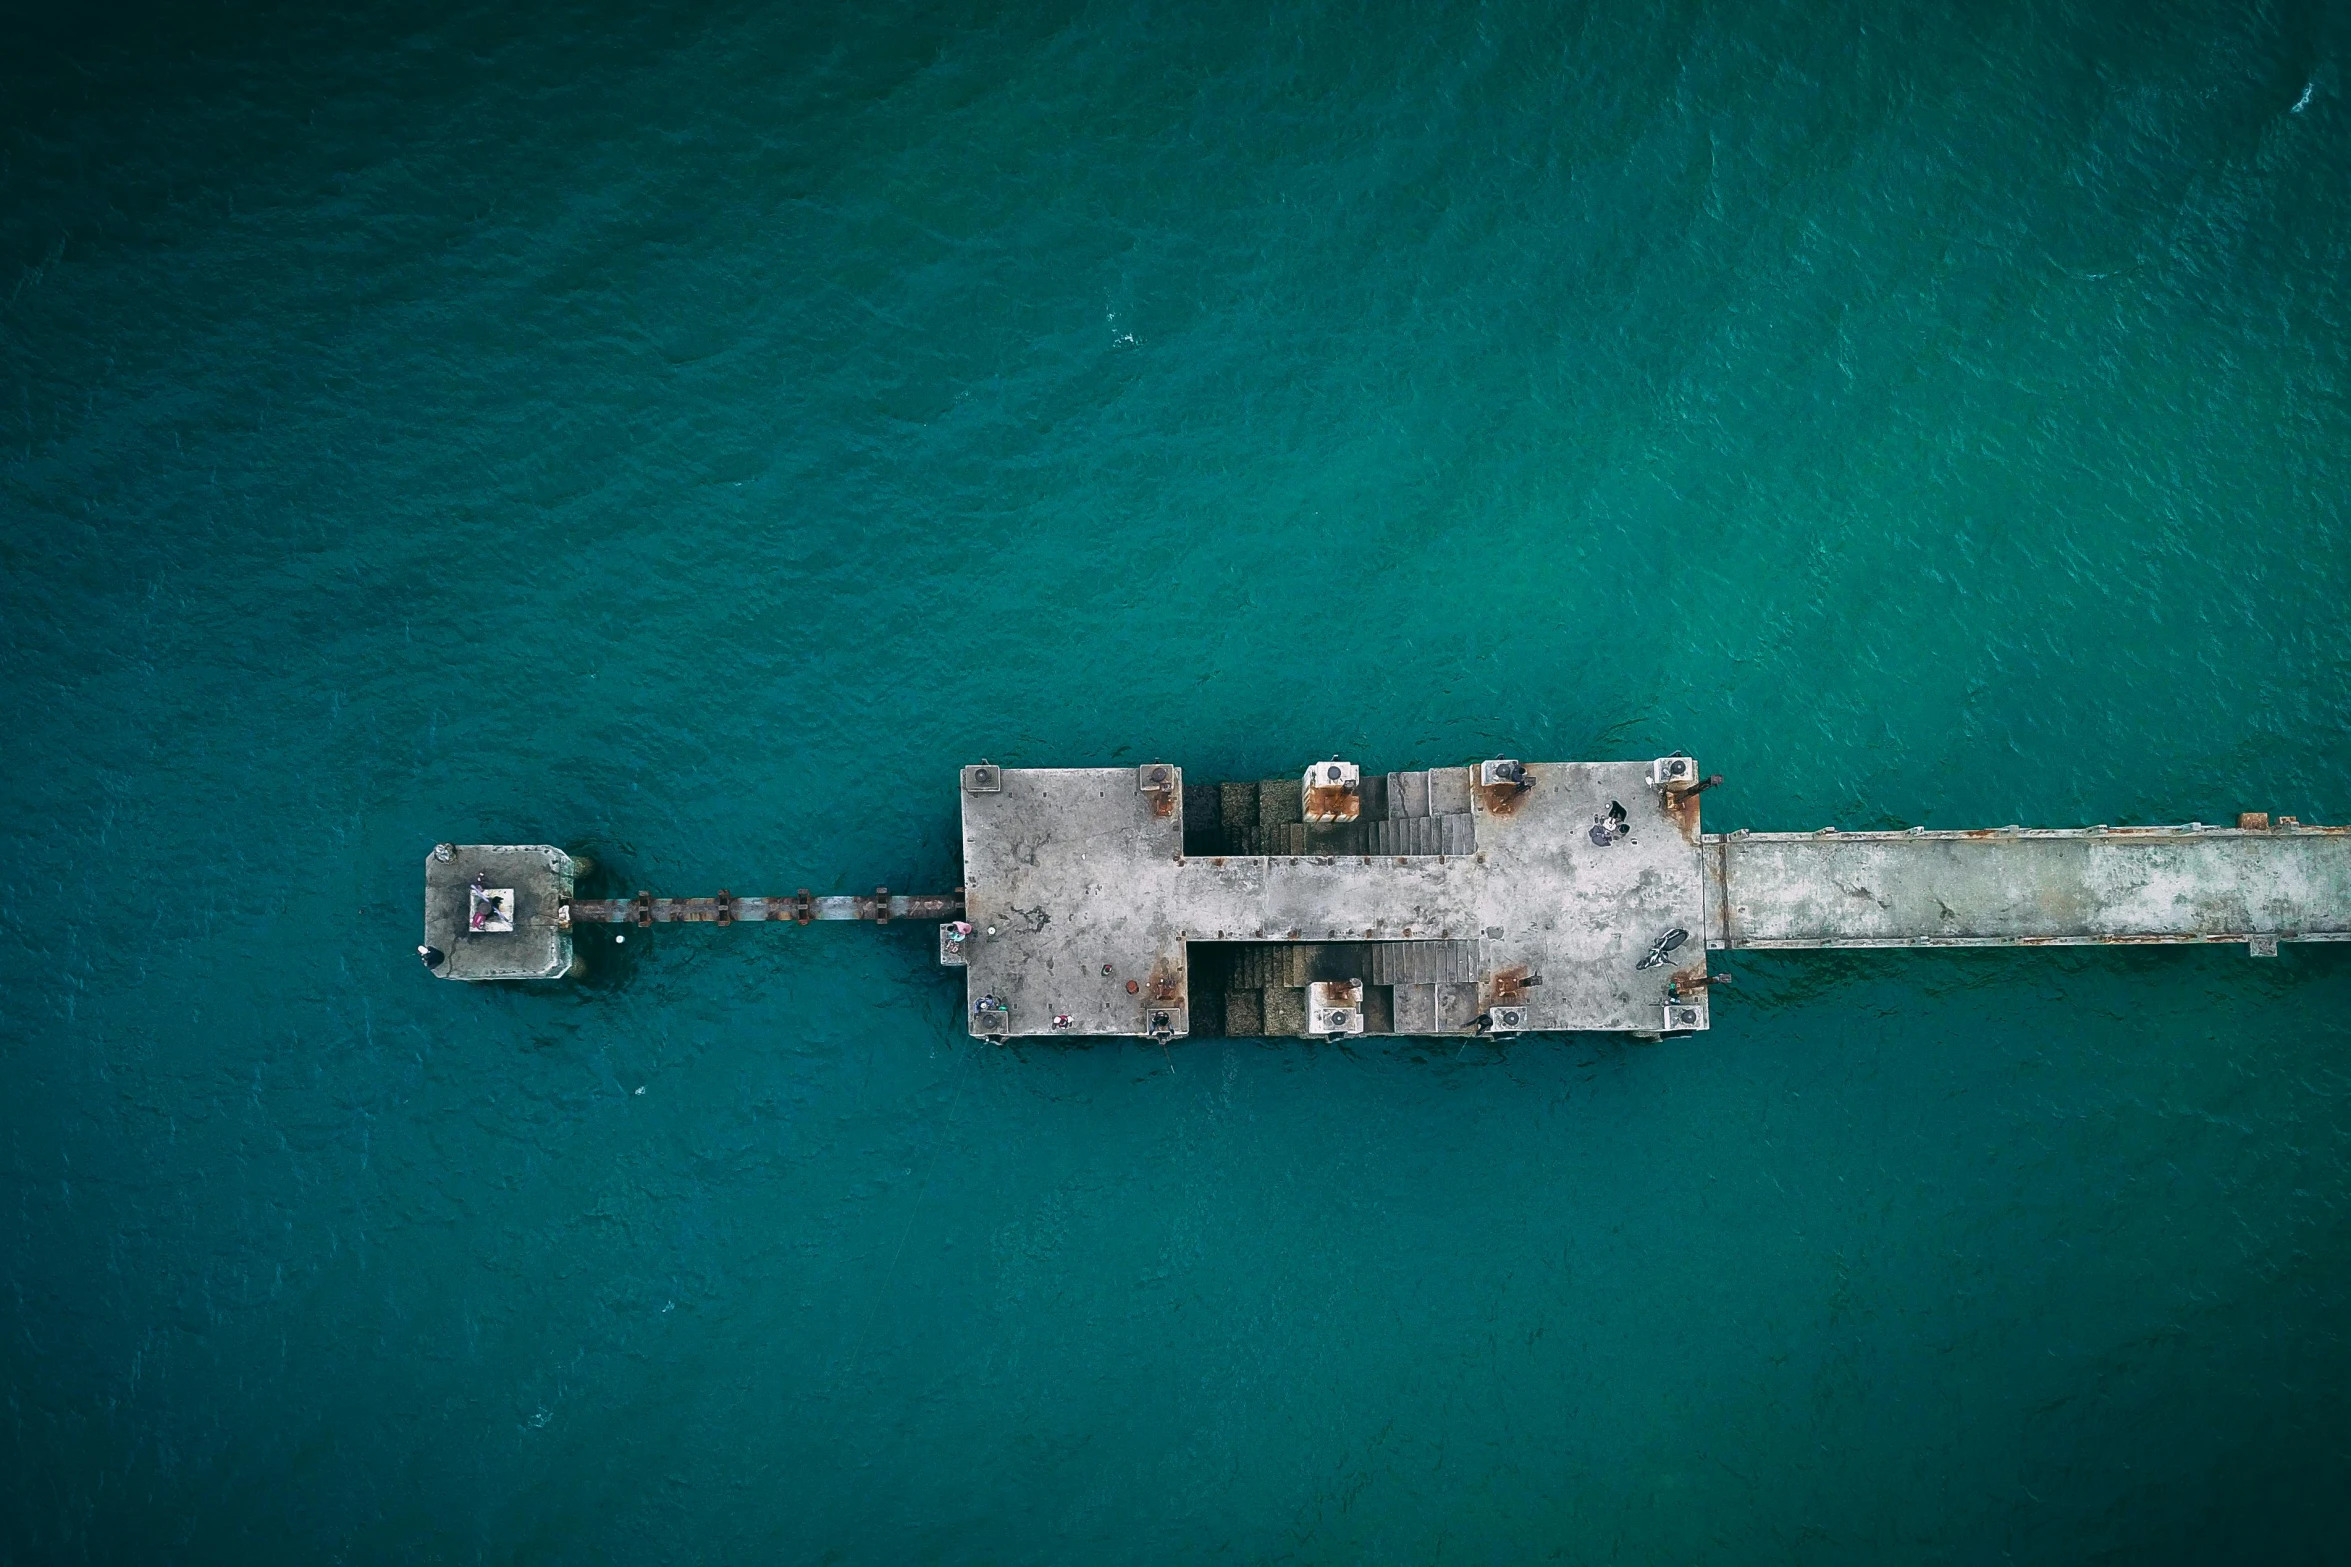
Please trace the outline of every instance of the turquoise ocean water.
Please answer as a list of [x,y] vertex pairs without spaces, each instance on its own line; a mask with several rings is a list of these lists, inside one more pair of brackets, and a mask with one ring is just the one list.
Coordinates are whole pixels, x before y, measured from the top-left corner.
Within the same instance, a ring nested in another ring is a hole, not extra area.
[[545,6],[212,7],[17,18],[0,62],[0,1562],[2342,1561],[2351,1519],[2351,949],[1743,957],[1703,1039],[988,1049],[968,1042],[922,929],[686,930],[587,944],[589,983],[509,990],[433,983],[416,963],[422,855],[436,839],[561,843],[666,893],[952,885],[958,763],[1182,762],[1195,780],[1271,776],[1337,750],[1374,767],[1691,752],[1724,774],[1709,828],[2351,818],[2351,17],[2293,5]]

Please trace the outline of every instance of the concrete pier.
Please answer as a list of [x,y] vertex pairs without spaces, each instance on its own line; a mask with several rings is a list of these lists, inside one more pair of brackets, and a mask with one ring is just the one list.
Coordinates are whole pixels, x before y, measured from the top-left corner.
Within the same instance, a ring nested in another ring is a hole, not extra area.
[[[1189,1033],[1192,944],[1285,944],[1378,949],[1382,963],[1402,967],[1390,949],[1434,942],[1470,948],[1470,976],[1389,982],[1386,1028],[1366,1017],[1363,1032],[1704,1028],[1707,1008],[1702,986],[1682,1000],[1678,1024],[1665,1015],[1677,973],[1687,988],[1703,974],[1704,889],[1695,809],[1669,806],[1650,762],[1528,765],[1523,785],[1479,787],[1471,768],[1387,776],[1386,796],[1406,813],[1353,820],[1359,851],[1322,853],[1303,825],[1303,785],[1291,810],[1299,853],[1187,854],[1179,772],[1160,790],[1146,786],[1150,768],[1029,770],[965,769],[963,831],[969,948],[967,970],[974,1031],[991,1036]],[[1657,940],[1683,931],[1669,962],[1638,966]],[[1367,973],[1325,975],[1323,983],[1374,982]]]
[[[581,925],[936,921],[940,962],[966,970],[966,1024],[976,1037],[1437,1034],[1612,1031],[1654,1036],[1702,1031],[1711,1024],[1709,950],[2229,942],[2272,956],[2281,942],[2351,940],[2351,830],[2249,813],[2230,826],[1703,834],[1697,762],[1671,755],[1643,762],[1483,764],[1373,775],[1334,757],[1287,779],[1191,786],[1173,764],[1067,770],[966,766],[961,776],[963,886],[950,893],[573,899],[570,860],[552,848],[446,847],[427,863],[427,937],[449,979],[553,977],[570,962],[570,932]],[[492,916],[511,912],[513,928],[467,928],[487,890]]]
[[1710,945],[1719,948],[1834,948],[2243,942],[2258,953],[2274,953],[2278,941],[2351,940],[2351,830],[2268,822],[2266,815],[2246,817],[2248,825],[1894,832],[1744,833],[1706,838]]
[[[574,889],[575,861],[563,851],[546,845],[515,846],[438,844],[425,859],[425,954],[432,971],[442,978],[473,981],[558,978],[569,973],[574,957],[566,911]],[[429,963],[436,952],[442,962]]]
[[1686,1034],[1710,1026],[1709,949],[2234,942],[2267,956],[2282,942],[2351,939],[2351,831],[2247,814],[2237,826],[1704,835],[1697,763],[1678,755],[1643,763],[1546,764],[1503,761],[1417,773],[1347,776],[1360,798],[1342,803],[1326,763],[1297,780],[1188,789],[1177,769],[965,770],[963,800],[969,1026],[982,1037],[1108,1034],[1453,1034],[1580,1030]]

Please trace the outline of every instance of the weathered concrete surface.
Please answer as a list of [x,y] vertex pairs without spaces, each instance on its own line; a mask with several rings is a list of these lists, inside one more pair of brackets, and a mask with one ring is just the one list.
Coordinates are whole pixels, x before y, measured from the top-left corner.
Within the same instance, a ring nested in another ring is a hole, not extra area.
[[[1482,1003],[1510,1002],[1525,1029],[1659,1030],[1675,969],[1703,955],[1703,890],[1694,801],[1670,814],[1649,782],[1649,763],[1529,764],[1530,788],[1497,796],[1469,789],[1469,769],[1438,770],[1429,787],[1469,800],[1476,830],[1469,854],[1184,857],[1180,808],[1142,787],[1137,769],[994,770],[995,788],[963,793],[969,996],[980,1031],[1010,1034],[1144,1034],[1161,1013],[1171,1034],[1189,1031],[1189,941],[1480,941]],[[1658,935],[1676,927],[1691,935],[1677,962],[1644,970],[1636,965]],[[1625,808],[1625,833],[1600,847],[1587,834],[1614,801]],[[1706,1027],[1703,999],[1675,1027]]]
[[[551,846],[448,845],[427,859],[426,942],[448,956],[435,972],[457,980],[553,978],[568,970],[574,922],[746,922],[965,918],[973,929],[942,961],[962,957],[975,1035],[1180,1035],[1190,1032],[1192,943],[1236,943],[1251,951],[1219,966],[1219,1000],[1268,1032],[1308,1029],[1307,986],[1353,986],[1366,1028],[1407,1033],[1566,1031],[1688,1032],[1708,1027],[1705,949],[2238,942],[2272,955],[2281,941],[2351,940],[2351,830],[2246,814],[2237,826],[1701,835],[1699,790],[1659,785],[1699,777],[1694,758],[1646,762],[1511,765],[1378,775],[1362,781],[1362,821],[1310,828],[1258,784],[1199,791],[1222,814],[1230,796],[1251,820],[1207,822],[1200,843],[1298,847],[1307,832],[1352,834],[1340,846],[1402,852],[1186,854],[1181,771],[1172,767],[1024,770],[977,764],[962,773],[964,888],[957,893],[573,900],[573,861]],[[512,932],[468,930],[469,888],[475,878],[514,893]],[[1680,942],[1663,963],[1642,964],[1667,936]]]
[[1708,838],[1710,946],[1738,948],[2027,945],[2351,939],[2351,829],[2287,826],[2263,830],[2177,827],[1787,834],[1746,833]]
[[[1515,996],[1529,1030],[1659,1031],[1668,988],[1678,972],[1703,974],[1703,885],[1697,798],[1669,811],[1650,781],[1650,762],[1526,764],[1534,783],[1505,814],[1480,791],[1473,799],[1476,840],[1487,871],[1484,887],[1486,1001],[1493,1002],[1496,980],[1524,969],[1542,981]],[[1626,807],[1629,835],[1606,849],[1593,846],[1587,832],[1613,802]],[[1644,971],[1636,966],[1658,936],[1677,927],[1689,935],[1667,963]],[[1709,1026],[1702,989],[1678,1008],[1672,1027],[1685,1031]]]
[[[475,981],[552,978],[567,974],[573,959],[572,940],[561,916],[574,888],[575,866],[570,856],[552,846],[444,845],[425,858],[425,943],[446,955],[446,962],[435,971],[441,978]],[[468,930],[469,889],[478,873],[487,887],[513,890],[513,931],[476,933]],[[451,852],[447,861],[440,858],[441,848]]]
[[[969,1002],[995,997],[1008,1009],[1004,1033],[1149,1034],[1149,1013],[1185,1005],[1183,918],[1171,907],[1182,842],[1179,777],[1176,808],[1164,809],[1163,796],[1143,791],[1136,768],[1111,769],[993,770],[1001,787],[975,793],[966,769],[962,816],[966,919],[975,927],[966,949]],[[1053,1027],[1057,1015],[1072,1019],[1064,1030]]]

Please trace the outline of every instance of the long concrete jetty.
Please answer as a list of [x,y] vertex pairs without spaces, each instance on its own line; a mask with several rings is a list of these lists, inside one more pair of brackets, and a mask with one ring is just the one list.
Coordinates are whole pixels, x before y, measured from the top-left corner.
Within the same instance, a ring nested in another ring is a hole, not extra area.
[[582,925],[937,921],[940,962],[965,969],[967,1026],[976,1037],[1433,1034],[1613,1031],[1662,1036],[1710,1026],[1709,950],[2230,942],[2273,956],[2280,942],[2351,940],[2351,831],[2247,812],[2231,826],[1703,834],[1703,779],[1692,757],[1639,762],[1524,763],[1504,758],[1464,767],[1369,775],[1336,757],[1287,780],[1192,786],[1172,764],[1078,770],[967,766],[961,773],[963,886],[952,893],[576,899],[577,864],[554,848],[440,845],[427,863],[427,963],[446,978],[556,978],[572,965],[571,932]]
[[2257,955],[2275,955],[2278,941],[2351,940],[2345,926],[2351,879],[2351,832],[2248,813],[2241,825],[1899,832],[1738,833],[1706,837],[1702,854],[1711,888],[1709,943],[1720,947],[1755,948],[1998,946],[2243,942]]

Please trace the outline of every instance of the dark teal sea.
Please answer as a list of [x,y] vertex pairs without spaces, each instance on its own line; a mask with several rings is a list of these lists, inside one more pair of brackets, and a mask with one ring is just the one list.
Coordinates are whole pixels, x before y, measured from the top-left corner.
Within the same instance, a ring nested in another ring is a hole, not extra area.
[[439,984],[417,965],[421,857],[436,839],[557,843],[605,860],[611,886],[693,894],[953,885],[959,763],[1183,762],[1195,780],[1273,776],[1339,750],[1371,767],[1697,754],[1713,829],[2351,817],[2351,12],[2324,4],[1164,4],[105,4],[9,18],[0,86],[0,1563],[2343,1562],[2351,1535],[2351,947],[1741,957],[1701,1039],[992,1049],[969,1042],[922,928],[660,930],[548,989]]

